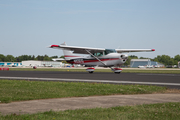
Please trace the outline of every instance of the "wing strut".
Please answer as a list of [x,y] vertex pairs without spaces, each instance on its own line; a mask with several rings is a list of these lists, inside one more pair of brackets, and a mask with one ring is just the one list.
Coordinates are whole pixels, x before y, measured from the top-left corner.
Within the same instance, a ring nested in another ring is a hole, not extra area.
[[[94,56],[91,52],[86,49],[84,50],[91,55],[105,66],[107,65],[98,58],[99,57]],[[121,73],[122,69],[118,68],[116,68],[108,67],[112,69],[111,70],[115,73]],[[88,73],[93,73],[94,70],[92,70]],[[91,67],[90,69],[92,69]],[[88,68],[88,70],[89,70],[89,69]]]
[[86,51],[87,52],[100,62],[104,65],[106,66],[107,65],[103,62],[97,57],[92,54],[92,53],[85,49]]

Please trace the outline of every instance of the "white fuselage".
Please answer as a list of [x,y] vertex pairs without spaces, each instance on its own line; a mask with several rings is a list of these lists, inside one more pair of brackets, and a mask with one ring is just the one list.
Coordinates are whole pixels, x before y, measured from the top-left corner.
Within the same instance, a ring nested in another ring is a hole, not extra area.
[[[122,54],[118,53],[109,53],[108,55],[96,56],[98,59],[95,58],[91,56],[85,57],[72,59],[67,61],[68,63],[75,64],[79,64],[91,66],[98,66],[107,67],[116,66],[120,66],[125,63],[127,59],[127,55],[126,55]],[[123,59],[122,56],[122,55],[123,55]]]

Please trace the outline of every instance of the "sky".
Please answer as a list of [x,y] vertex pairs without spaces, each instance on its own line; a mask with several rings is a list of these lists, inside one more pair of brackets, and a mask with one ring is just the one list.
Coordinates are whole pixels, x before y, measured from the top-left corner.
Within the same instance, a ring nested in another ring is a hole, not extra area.
[[92,47],[98,48],[121,49],[155,49],[155,52],[139,52],[129,53],[129,55],[135,55],[139,57],[144,57],[153,58],[159,55],[168,55],[172,57],[176,55],[180,54],[180,0],[17,0],[0,0],[0,54],[17,56],[24,55],[38,55],[59,56],[63,55],[62,50],[52,49],[47,47],[54,44],[57,45],[66,42],[66,44],[71,46]]

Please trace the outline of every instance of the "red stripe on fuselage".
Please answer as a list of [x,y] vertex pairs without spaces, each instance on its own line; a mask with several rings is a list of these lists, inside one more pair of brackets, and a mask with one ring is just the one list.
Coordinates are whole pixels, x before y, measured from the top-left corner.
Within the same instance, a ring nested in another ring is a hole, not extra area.
[[[95,59],[93,60],[87,60],[85,58],[81,64],[85,63],[94,62],[98,62],[100,61]],[[102,61],[106,61],[119,60],[119,58],[111,58],[107,59],[99,59]],[[73,61],[67,61],[68,63],[75,64],[79,64],[81,63],[77,63]]]
[[[120,58],[112,58],[110,59],[99,59],[102,61],[107,61],[114,60],[118,60]],[[93,60],[84,60],[84,63],[93,62],[99,62],[99,60],[95,60],[97,59]]]
[[66,55],[63,57],[82,57],[80,56],[72,56]]

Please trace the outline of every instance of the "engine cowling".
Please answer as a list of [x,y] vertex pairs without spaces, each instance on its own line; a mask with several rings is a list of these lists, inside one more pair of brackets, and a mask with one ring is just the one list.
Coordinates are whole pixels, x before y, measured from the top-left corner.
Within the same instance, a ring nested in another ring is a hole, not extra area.
[[120,56],[123,60],[128,59],[128,55],[124,54],[123,54]]

